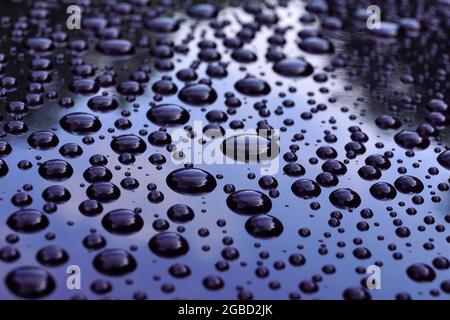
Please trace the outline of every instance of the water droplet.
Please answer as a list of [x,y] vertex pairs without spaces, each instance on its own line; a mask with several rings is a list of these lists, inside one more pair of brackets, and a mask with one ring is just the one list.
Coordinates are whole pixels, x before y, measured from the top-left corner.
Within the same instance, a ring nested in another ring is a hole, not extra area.
[[49,160],[40,165],[38,171],[39,173],[44,179],[54,181],[63,181],[69,179],[73,173],[73,169],[71,165],[67,162],[63,160],[56,159],[52,160]]
[[96,96],[91,98],[90,98],[87,103],[88,107],[92,110],[98,112],[109,112],[114,110],[118,108],[119,104],[117,100],[114,98],[110,96]]
[[267,238],[278,237],[283,231],[283,226],[281,222],[276,218],[272,216],[268,215],[257,215],[249,218],[244,226],[249,234],[257,238]]
[[386,182],[379,182],[377,183],[376,183],[370,187],[370,192],[374,198],[378,199],[379,200],[391,200],[395,198],[397,194],[396,189],[390,184]]
[[33,148],[44,150],[52,149],[58,145],[59,141],[58,137],[53,133],[48,131],[38,131],[33,133],[29,136],[27,140],[29,145]]
[[105,203],[114,201],[119,198],[121,193],[118,187],[112,183],[108,182],[97,182],[92,184],[87,188],[86,193],[89,198]]
[[101,273],[112,276],[119,276],[127,274],[135,270],[137,266],[136,260],[131,254],[124,250],[120,249],[106,249],[97,255],[93,260],[93,264],[96,270]]
[[147,117],[152,123],[163,126],[175,126],[182,125],[188,122],[190,116],[188,111],[182,107],[177,105],[171,104],[164,104],[153,107],[147,112]]
[[200,4],[195,4],[190,6],[187,10],[187,14],[191,17],[197,19],[211,19],[217,16],[218,12],[218,11],[217,7],[212,4],[206,3],[198,3]]
[[421,192],[424,188],[424,186],[422,182],[416,177],[408,175],[407,175],[399,177],[394,184],[397,190],[401,192],[401,193],[408,194],[416,193],[417,194]]
[[301,198],[306,199],[314,198],[319,196],[321,192],[321,189],[319,185],[315,182],[309,179],[301,179],[294,182],[291,187],[292,192],[297,196]]
[[330,40],[320,37],[310,37],[303,39],[299,45],[299,46],[303,51],[314,54],[324,54],[333,53],[334,51],[334,47]]
[[249,96],[260,96],[269,94],[271,90],[269,85],[264,81],[260,79],[252,77],[246,77],[236,82],[235,86],[236,90],[242,94]]
[[445,169],[450,170],[450,150],[446,150],[438,156],[437,160],[439,164],[445,168]]
[[417,263],[408,267],[406,271],[408,276],[413,280],[417,282],[430,282],[434,280],[436,276],[435,272],[429,265],[422,263]]
[[305,77],[311,75],[313,72],[313,68],[306,60],[302,59],[298,59],[286,58],[275,63],[274,68],[273,66],[274,71],[283,76],[288,77]]
[[180,256],[185,254],[189,251],[189,247],[188,243],[185,238],[178,234],[173,232],[161,232],[152,237],[149,242],[149,246],[152,252],[157,255],[163,257],[172,258]]
[[335,190],[330,194],[329,198],[331,203],[335,206],[342,209],[354,209],[358,207],[361,203],[361,199],[359,195],[354,191],[350,189],[346,188],[342,188],[340,189]]
[[47,217],[41,212],[37,210],[33,209],[22,209],[17,211],[10,215],[7,221],[7,225],[12,229],[17,232],[26,233],[32,233],[44,230],[49,224]]
[[81,135],[85,135],[94,133],[100,130],[101,126],[101,123],[99,119],[93,115],[86,113],[76,112],[78,113],[74,113],[68,114],[61,118],[60,123],[61,127],[68,132],[74,134]]
[[36,258],[38,262],[45,266],[52,267],[58,266],[67,262],[69,258],[68,254],[62,247],[53,245],[52,245],[44,247],[37,252]]
[[145,21],[145,25],[150,31],[160,33],[171,33],[177,31],[179,28],[179,21],[173,18],[169,17],[154,17],[156,18],[149,19]]
[[227,157],[241,162],[250,163],[255,163],[274,159],[278,156],[280,147],[277,142],[272,139],[253,134],[239,134],[225,139],[221,145],[221,150]]
[[66,202],[70,200],[71,196],[70,192],[65,187],[57,185],[52,186],[48,187],[43,191],[42,195],[43,199],[47,201],[56,203],[57,204]]
[[183,223],[191,221],[194,219],[194,211],[188,206],[184,204],[175,204],[168,209],[167,214],[168,218],[173,221],[179,223]]
[[429,146],[430,142],[429,142],[428,138],[420,136],[417,132],[413,131],[401,131],[395,135],[394,138],[395,142],[401,147],[407,149],[415,149],[413,148],[421,149],[425,149]]
[[217,184],[215,178],[209,173],[201,169],[193,168],[182,168],[174,171],[169,174],[166,179],[167,184],[170,188],[176,192],[183,194],[190,195],[200,195],[212,192],[216,188]]
[[239,214],[250,215],[263,214],[267,213],[271,210],[272,206],[272,202],[269,197],[262,193],[254,190],[249,190],[245,189],[233,193],[229,195],[226,201],[229,208],[234,212]]
[[147,148],[145,141],[139,137],[135,135],[131,134],[126,134],[128,135],[123,135],[113,138],[111,142],[111,147],[113,151],[120,154],[125,153],[129,153],[134,155],[138,155],[144,152]]
[[8,273],[5,281],[7,286],[14,294],[23,298],[31,299],[44,297],[53,292],[56,286],[53,278],[49,272],[42,268],[30,266],[23,266],[15,269]]
[[121,39],[109,39],[107,40],[103,40],[99,42],[96,46],[97,51],[98,51],[103,54],[111,56],[124,56],[131,55],[135,53],[135,50],[131,42],[127,40]]
[[180,100],[190,105],[199,106],[209,105],[215,102],[217,98],[217,94],[215,90],[211,87],[205,84],[198,83],[200,84],[190,84],[185,87],[181,89],[178,96]]
[[130,210],[126,209],[117,209],[107,213],[102,220],[102,224],[105,229],[111,233],[115,234],[126,235],[130,234],[135,233],[142,229],[144,222],[140,215]]

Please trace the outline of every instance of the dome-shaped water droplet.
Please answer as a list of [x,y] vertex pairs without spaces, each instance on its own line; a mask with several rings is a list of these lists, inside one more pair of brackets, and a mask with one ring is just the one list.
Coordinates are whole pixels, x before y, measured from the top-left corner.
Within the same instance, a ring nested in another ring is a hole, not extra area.
[[174,171],[169,174],[166,179],[167,184],[170,188],[176,192],[183,194],[192,195],[200,195],[212,192],[216,188],[217,184],[215,178],[209,173],[201,169],[195,168],[182,168]]

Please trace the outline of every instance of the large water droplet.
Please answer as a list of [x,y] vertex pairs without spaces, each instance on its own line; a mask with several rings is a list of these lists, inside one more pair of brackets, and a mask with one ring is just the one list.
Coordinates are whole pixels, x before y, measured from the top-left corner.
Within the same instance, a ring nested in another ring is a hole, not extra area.
[[241,162],[250,163],[255,163],[272,160],[278,156],[280,148],[277,142],[272,139],[254,134],[239,134],[225,139],[221,145],[221,150],[227,157]]
[[437,160],[439,164],[448,170],[450,170],[450,150],[446,150],[438,156]]
[[32,266],[23,266],[15,269],[8,273],[5,280],[7,286],[15,295],[29,299],[40,298],[48,295],[54,291],[56,285],[54,280],[50,273],[41,268]]
[[68,179],[72,176],[73,172],[72,166],[67,162],[63,160],[55,159],[53,160],[49,160],[40,165],[38,171],[39,173],[44,179],[54,181],[63,181]]
[[111,142],[111,147],[113,151],[120,154],[125,153],[129,153],[134,155],[138,155],[144,152],[147,148],[145,141],[139,137],[135,135],[131,134],[126,134],[128,135],[123,135],[113,138]]
[[115,234],[126,235],[130,234],[135,233],[142,229],[144,222],[140,215],[128,209],[117,209],[107,213],[102,220],[102,224],[105,229],[111,233]]
[[211,87],[205,84],[198,83],[200,84],[190,84],[180,90],[179,95],[180,100],[188,104],[196,106],[200,106],[209,105],[215,102],[217,98],[217,94],[215,90]]
[[90,98],[87,103],[88,107],[92,110],[98,112],[109,112],[114,110],[118,108],[119,104],[117,100],[114,98],[110,96],[96,96],[91,98]]
[[147,114],[148,119],[155,124],[162,126],[175,126],[182,125],[188,122],[190,117],[189,113],[187,110],[180,106],[172,104],[164,104],[153,107],[149,110]]
[[149,247],[153,253],[159,256],[170,258],[178,257],[187,253],[189,249],[189,245],[185,238],[178,234],[173,232],[161,232],[152,237],[149,242]]
[[306,199],[314,198],[319,196],[321,192],[321,188],[320,187],[317,183],[312,180],[308,179],[301,179],[296,181],[292,184],[291,189],[295,195],[301,198]]
[[194,4],[187,8],[187,14],[191,17],[197,19],[210,19],[216,17],[218,13],[218,10],[216,6],[212,4],[206,3],[197,3],[199,4]]
[[245,95],[250,96],[260,96],[269,94],[271,90],[269,85],[264,81],[260,79],[252,77],[246,77],[236,82],[235,87],[237,91]]
[[304,77],[308,76],[314,72],[313,68],[306,60],[302,59],[296,59],[288,58],[279,61],[275,63],[274,68],[273,66],[274,71],[283,76],[290,77]]
[[342,209],[353,209],[358,207],[361,203],[361,199],[359,195],[354,191],[350,189],[346,188],[341,188],[343,189],[338,189],[333,191],[330,195],[329,198],[331,203],[335,206]]
[[38,131],[33,133],[29,136],[27,140],[29,145],[33,148],[44,150],[52,149],[58,145],[59,141],[58,137],[53,133],[48,131]]
[[78,113],[74,113],[68,114],[61,118],[60,123],[61,127],[68,132],[73,134],[82,135],[86,135],[94,133],[101,129],[101,123],[99,119],[93,115],[86,113],[76,112]]
[[47,217],[43,213],[38,210],[32,209],[22,209],[17,211],[10,215],[7,221],[7,225],[12,229],[17,232],[26,233],[32,233],[40,231],[45,229],[49,224]]
[[256,215],[258,216],[253,216],[249,218],[245,224],[245,228],[249,234],[257,238],[270,238],[279,236],[283,231],[283,226],[281,222],[276,218],[272,216],[268,215]]
[[201,169],[195,168],[182,168],[174,171],[169,174],[166,179],[167,185],[173,190],[179,193],[189,195],[200,195],[212,192],[216,188],[217,184],[215,178],[209,173]]
[[118,187],[112,183],[108,182],[99,182],[91,184],[87,189],[86,193],[89,198],[102,202],[111,202],[116,200],[119,198],[121,193]]
[[127,40],[121,39],[110,39],[108,40],[103,40],[99,42],[96,46],[97,51],[101,52],[103,54],[111,56],[124,56],[131,55],[135,53],[135,50],[131,42]]
[[169,17],[154,17],[156,18],[149,19],[145,21],[145,25],[150,31],[160,33],[171,33],[177,31],[179,28],[179,21],[173,18]]
[[69,258],[68,254],[62,247],[54,245],[50,245],[43,248],[38,251],[36,257],[37,261],[43,265],[49,267],[53,267],[61,265],[65,263],[69,260]]
[[194,211],[188,206],[184,204],[175,204],[168,209],[167,214],[168,218],[174,222],[183,223],[190,221],[194,219]]
[[416,177],[408,175],[405,175],[400,177],[393,183],[398,191],[405,194],[417,194],[421,192],[424,188],[424,186],[422,182]]
[[422,263],[417,263],[408,267],[406,271],[408,276],[413,280],[417,282],[430,282],[434,280],[436,276],[435,272],[429,265]]
[[93,264],[97,271],[104,274],[112,276],[119,276],[124,275],[131,272],[135,270],[137,264],[134,257],[126,251],[121,249],[106,249],[97,255],[94,259]]
[[233,193],[229,195],[226,201],[229,208],[234,212],[241,214],[249,215],[264,214],[270,211],[272,207],[272,202],[268,196],[258,191],[245,189]]

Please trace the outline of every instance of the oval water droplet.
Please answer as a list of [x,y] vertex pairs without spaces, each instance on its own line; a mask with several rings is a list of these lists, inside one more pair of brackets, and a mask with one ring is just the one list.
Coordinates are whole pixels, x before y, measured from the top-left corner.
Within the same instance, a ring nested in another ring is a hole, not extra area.
[[354,191],[348,188],[343,188],[335,190],[330,194],[329,198],[331,203],[335,206],[342,209],[354,209],[358,207],[361,203],[361,199],[359,195]]
[[163,105],[158,105],[150,109],[147,114],[147,118],[153,123],[162,126],[177,126],[182,125],[188,122],[190,117],[189,113],[187,110],[180,106],[172,104],[161,104]]
[[278,237],[283,231],[283,226],[281,222],[276,218],[272,216],[268,215],[257,215],[249,218],[245,224],[245,227],[248,233],[254,237],[268,239],[266,238]]
[[126,134],[128,135],[123,135],[113,138],[111,142],[111,147],[113,151],[120,154],[125,153],[129,153],[134,155],[138,155],[146,151],[147,147],[145,141],[139,137],[135,135],[131,134]]
[[271,90],[269,84],[263,80],[257,78],[251,77],[246,77],[236,82],[235,86],[236,90],[242,94],[249,96],[261,96],[269,94]]
[[135,53],[135,49],[131,42],[127,40],[123,39],[110,39],[106,40],[101,40],[96,46],[97,51],[105,55],[114,56],[124,56],[131,55]]
[[164,257],[168,258],[172,258],[184,255],[189,251],[189,247],[188,243],[185,238],[178,234],[173,232],[161,232],[152,237],[149,242],[149,247],[154,254]]
[[93,264],[97,271],[103,274],[113,276],[119,276],[127,274],[135,270],[137,266],[136,260],[131,254],[124,250],[120,249],[106,249],[94,257]]
[[17,232],[26,233],[32,233],[44,230],[49,224],[49,220],[43,213],[38,210],[32,209],[22,209],[11,214],[7,220],[7,225],[13,230]]
[[212,192],[216,188],[217,184],[215,178],[209,173],[201,169],[195,168],[182,168],[174,171],[169,174],[166,179],[167,184],[170,188],[176,192],[183,194],[190,195],[200,195]]
[[63,129],[70,133],[78,135],[86,135],[94,133],[100,130],[101,126],[100,120],[95,116],[88,113],[77,112],[77,113],[68,114],[62,117],[60,121],[60,124]]
[[278,144],[274,139],[266,138],[266,137],[254,134],[240,134],[226,138],[221,145],[221,151],[229,158],[242,162],[249,163],[255,163],[273,160],[279,155],[280,146]]
[[87,188],[86,193],[89,198],[95,200],[106,203],[114,201],[119,198],[121,193],[119,188],[115,184],[108,182],[97,182],[92,184]]
[[272,202],[268,196],[258,191],[248,189],[244,189],[233,193],[229,195],[226,201],[229,208],[234,212],[239,214],[250,215],[263,214],[267,213],[271,210],[272,206]]
[[56,286],[55,281],[51,274],[44,269],[39,267],[29,266],[22,266],[14,269],[6,275],[5,282],[11,292],[20,297],[29,299],[40,298],[44,297],[53,292]]
[[59,138],[53,133],[48,131],[38,131],[33,133],[29,136],[27,140],[29,145],[33,148],[37,149],[46,150],[51,149],[57,146],[59,142]]
[[305,199],[315,198],[319,196],[321,192],[321,188],[320,187],[317,183],[312,180],[308,179],[301,179],[294,182],[291,187],[292,192],[298,197]]
[[57,159],[52,159],[54,160],[49,160],[40,165],[38,171],[39,173],[44,179],[52,181],[63,181],[69,179],[73,173],[73,169],[71,165],[66,161]]
[[288,77],[304,77],[308,76],[312,74],[314,70],[312,66],[304,59],[300,59],[286,58],[275,63],[273,67],[274,71],[283,76]]
[[107,213],[102,220],[102,224],[105,229],[109,232],[115,234],[123,235],[127,235],[135,233],[141,230],[144,224],[142,217],[138,214],[128,209],[117,209]]
[[199,84],[190,84],[181,89],[178,95],[179,99],[184,102],[190,105],[197,106],[202,106],[209,105],[215,102],[217,98],[217,94],[215,90],[211,87],[205,84],[197,83]]

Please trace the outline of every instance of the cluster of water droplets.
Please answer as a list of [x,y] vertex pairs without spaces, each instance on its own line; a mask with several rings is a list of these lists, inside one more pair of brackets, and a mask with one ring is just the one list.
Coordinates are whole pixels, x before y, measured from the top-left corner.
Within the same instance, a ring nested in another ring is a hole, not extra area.
[[[450,292],[448,249],[450,150],[448,146],[450,64],[448,50],[450,6],[443,0],[428,8],[422,0],[416,11],[404,1],[386,1],[382,9],[389,13],[379,30],[366,30],[365,1],[294,1],[186,4],[176,1],[133,0],[84,3],[81,31],[67,31],[62,20],[66,8],[52,1],[23,2],[20,10],[0,18],[0,117],[2,130],[0,140],[0,206],[3,216],[0,256],[1,291],[22,298],[200,298],[325,298],[368,299],[446,298]],[[172,132],[182,128],[184,141],[201,147],[222,137],[228,128],[236,134],[223,140],[219,151],[236,164],[175,163],[193,150],[179,146]],[[396,279],[398,285],[378,292],[366,289],[366,267],[374,264],[381,268],[384,279]],[[81,266],[83,289],[75,292],[64,288],[68,265]],[[278,148],[268,157],[280,165],[277,173],[263,174],[262,159],[275,144]],[[193,128],[195,120],[203,121],[203,136]],[[255,129],[250,135],[243,129]]]

